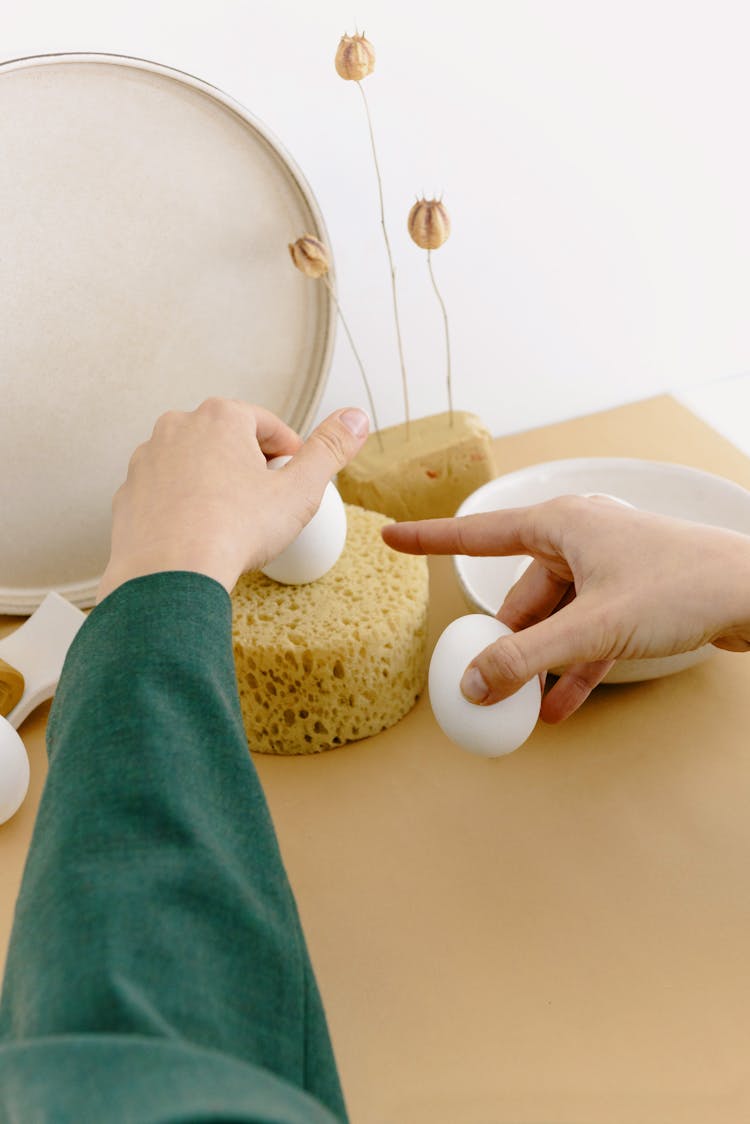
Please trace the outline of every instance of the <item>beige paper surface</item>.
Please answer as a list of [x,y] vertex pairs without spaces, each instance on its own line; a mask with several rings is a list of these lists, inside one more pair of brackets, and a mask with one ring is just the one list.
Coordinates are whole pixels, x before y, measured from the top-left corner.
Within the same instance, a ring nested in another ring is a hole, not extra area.
[[[318,974],[354,1124],[732,1124],[750,1118],[750,749],[750,657],[719,652],[706,663],[669,679],[598,689],[580,712],[559,727],[539,726],[526,746],[508,758],[489,761],[467,755],[448,743],[433,722],[426,697],[397,727],[377,737],[310,758],[256,758]],[[722,474],[750,488],[750,461],[671,398],[663,397],[500,440],[496,444],[499,471],[567,456],[624,455],[678,461]],[[43,736],[46,708],[29,719],[21,731],[31,755],[32,793],[22,811],[0,831],[0,945],[4,948],[44,770]],[[432,638],[465,609],[448,558],[431,562]]]

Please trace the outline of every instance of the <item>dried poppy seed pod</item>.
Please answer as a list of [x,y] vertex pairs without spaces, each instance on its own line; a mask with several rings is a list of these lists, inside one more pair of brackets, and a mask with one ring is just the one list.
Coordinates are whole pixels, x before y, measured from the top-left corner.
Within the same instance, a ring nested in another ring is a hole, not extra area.
[[288,247],[294,265],[308,277],[315,279],[320,278],[328,272],[330,267],[330,261],[327,249],[320,240],[309,234],[305,234]]
[[336,71],[342,79],[358,82],[373,72],[375,64],[375,53],[372,44],[362,35],[347,36],[343,35],[336,50],[335,63]]
[[334,287],[329,276],[331,262],[328,249],[319,239],[309,234],[304,234],[293,243],[287,244],[294,266],[311,279],[321,279],[329,293],[348,338],[356,361],[360,369],[369,401],[371,414],[375,427],[375,431],[381,451],[383,451],[383,440],[380,432],[370,385],[360,356],[338,300]]
[[410,422],[407,379],[399,319],[395,267],[385,220],[382,182],[373,129],[365,88],[361,80],[373,72],[375,65],[375,50],[364,34],[352,36],[343,35],[338,46],[335,59],[336,72],[345,80],[355,82],[362,98],[366,114],[378,187],[381,224],[389,266],[390,280],[393,297],[394,318],[403,389],[407,440],[410,435]]
[[439,248],[448,238],[450,234],[450,220],[447,210],[441,201],[421,199],[412,206],[408,218],[408,231],[413,241],[422,249],[431,250]]

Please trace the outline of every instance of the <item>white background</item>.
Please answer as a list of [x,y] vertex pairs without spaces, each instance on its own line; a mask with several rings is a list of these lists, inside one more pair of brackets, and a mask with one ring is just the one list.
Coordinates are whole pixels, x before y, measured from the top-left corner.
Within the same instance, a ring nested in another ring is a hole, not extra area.
[[[452,237],[432,258],[451,319],[456,405],[478,412],[497,435],[670,390],[739,377],[750,371],[750,145],[748,141],[750,12],[743,2],[549,0],[481,5],[473,0],[411,4],[394,0],[286,0],[275,2],[130,0],[113,6],[104,0],[10,4],[2,0],[2,58],[61,51],[108,51],[145,57],[191,72],[236,97],[273,130],[303,169],[326,218],[337,266],[339,294],[373,382],[380,424],[402,421],[402,402],[386,258],[379,227],[376,186],[361,98],[355,85],[337,77],[332,61],[340,34],[364,29],[377,50],[377,71],[366,81],[384,178],[386,214],[396,259],[413,416],[445,409],[443,323],[429,283],[424,255],[409,241],[404,220],[416,195],[442,193],[454,223]],[[320,411],[367,400],[342,331]]]

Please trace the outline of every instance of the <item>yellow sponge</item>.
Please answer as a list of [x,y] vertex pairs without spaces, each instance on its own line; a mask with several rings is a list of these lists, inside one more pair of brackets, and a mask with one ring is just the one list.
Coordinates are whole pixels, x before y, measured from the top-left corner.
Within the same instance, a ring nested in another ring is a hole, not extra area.
[[394,724],[411,709],[425,685],[427,669],[426,639],[428,596],[428,565],[423,557],[399,554],[384,545],[379,529],[391,520],[380,514],[347,504],[347,541],[337,564],[320,580],[303,586],[281,586],[258,572],[243,574],[233,592],[233,644],[242,711],[250,748],[262,753],[297,754],[317,752],[377,733]]
[[338,475],[338,488],[344,501],[387,514],[398,520],[452,516],[464,499],[476,489],[496,476],[491,437],[478,418],[470,413],[454,411],[452,424],[448,413],[419,418],[411,422],[407,440],[405,424],[386,428],[370,435],[360,452]]

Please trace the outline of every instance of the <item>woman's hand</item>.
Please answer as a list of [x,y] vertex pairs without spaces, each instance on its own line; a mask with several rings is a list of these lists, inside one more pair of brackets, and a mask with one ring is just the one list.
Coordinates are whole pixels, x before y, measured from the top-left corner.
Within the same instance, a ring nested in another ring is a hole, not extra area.
[[[290,543],[316,511],[327,483],[358,451],[367,436],[368,416],[354,408],[333,413],[303,442],[297,434],[267,410],[238,401],[213,398],[191,413],[169,412],[158,419],[150,439],[137,448],[130,461],[127,478],[114,497],[111,555],[98,591],[97,602],[130,578],[166,570],[192,570],[214,577],[230,592],[241,572],[261,567]],[[279,471],[266,470],[267,459],[288,454],[293,459]]]
[[709,642],[733,651],[750,650],[750,537],[734,532],[634,510],[603,497],[564,496],[538,505],[464,517],[387,525],[382,532],[386,543],[397,550],[418,554],[531,555],[536,559],[508,593],[496,616],[515,632],[480,652],[466,670],[460,686],[470,701],[488,705],[508,696],[535,675],[554,667],[566,670],[544,698],[540,715],[547,722],[561,721],[577,709],[618,658],[658,657],[693,650]]

